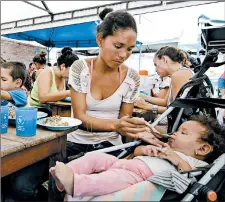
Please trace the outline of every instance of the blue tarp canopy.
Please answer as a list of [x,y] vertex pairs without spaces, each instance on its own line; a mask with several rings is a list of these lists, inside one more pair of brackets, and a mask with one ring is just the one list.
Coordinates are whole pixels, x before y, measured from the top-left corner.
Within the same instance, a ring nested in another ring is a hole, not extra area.
[[[13,39],[20,40],[35,41],[47,47],[50,47],[61,48],[65,46],[69,46],[75,48],[85,48],[98,47],[97,43],[96,42],[96,34],[97,26],[99,23],[99,21],[91,21],[93,22],[88,22],[77,24],[73,24],[64,26],[60,26],[51,28],[39,29],[28,31],[20,32],[9,34],[2,35],[2,36]],[[138,45],[141,42],[137,42]]]
[[78,48],[93,47],[97,47],[96,38],[96,29],[98,22],[94,21],[90,22],[89,22],[78,24],[73,24],[64,26],[60,26],[51,28],[39,29],[30,31],[20,32],[10,34],[6,34],[2,36],[13,39],[20,40],[35,41],[47,47],[52,47],[61,48],[65,46],[68,46]]

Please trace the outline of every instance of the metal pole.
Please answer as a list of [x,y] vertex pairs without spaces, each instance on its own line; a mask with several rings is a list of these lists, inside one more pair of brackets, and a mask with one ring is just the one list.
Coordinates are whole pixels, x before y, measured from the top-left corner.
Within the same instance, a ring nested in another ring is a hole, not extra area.
[[142,47],[142,43],[140,44],[139,55],[139,71],[141,67],[141,61]]

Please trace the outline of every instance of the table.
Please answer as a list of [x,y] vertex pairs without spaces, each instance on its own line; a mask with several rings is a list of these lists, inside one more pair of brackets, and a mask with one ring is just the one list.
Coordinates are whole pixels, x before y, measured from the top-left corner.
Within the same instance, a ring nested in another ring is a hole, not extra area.
[[58,115],[64,117],[71,117],[72,113],[73,115],[72,110],[72,106],[71,102],[58,101],[56,102],[50,102],[46,103],[48,106],[52,111],[52,115]]
[[[9,126],[7,134],[1,134],[1,177],[4,177],[30,165],[35,163],[50,156],[49,167],[55,166],[56,161],[60,161],[64,162],[66,158],[66,137],[68,133],[75,130],[75,128],[66,131],[58,132],[49,131],[45,129],[41,128],[37,128],[37,132],[35,136],[29,137],[22,137],[16,136],[16,130],[14,126]],[[52,196],[51,189],[49,189],[49,197],[51,200]]]

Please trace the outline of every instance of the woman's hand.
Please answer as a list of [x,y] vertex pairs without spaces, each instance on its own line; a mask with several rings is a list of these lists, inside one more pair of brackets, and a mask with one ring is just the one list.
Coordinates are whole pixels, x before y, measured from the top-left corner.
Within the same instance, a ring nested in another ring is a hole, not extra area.
[[147,103],[143,98],[139,97],[137,97],[139,98],[135,101],[134,106],[142,109],[148,110],[152,110],[152,106],[153,108],[152,104]]
[[139,118],[135,117],[123,116],[125,117],[120,118],[116,124],[115,129],[115,131],[120,133],[121,135],[130,137],[136,139],[138,138],[138,133],[146,131],[147,129],[145,122],[146,121],[142,118]]
[[143,141],[152,145],[154,145],[161,148],[167,146],[167,144],[161,141],[155,136],[151,133],[149,132],[141,132],[143,133],[139,133],[138,136],[139,139],[143,140]]

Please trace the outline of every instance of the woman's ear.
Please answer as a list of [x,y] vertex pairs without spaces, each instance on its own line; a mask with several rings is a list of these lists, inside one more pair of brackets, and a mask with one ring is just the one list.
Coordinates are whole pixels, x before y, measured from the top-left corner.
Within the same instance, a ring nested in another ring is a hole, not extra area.
[[97,33],[96,40],[97,43],[99,47],[102,47],[102,44],[103,38],[101,33]]
[[166,64],[167,62],[167,57],[166,56],[162,56],[161,58]]
[[198,147],[200,148],[196,149],[195,153],[198,157],[198,155],[202,156],[206,156],[208,154],[213,150],[212,146],[207,143],[203,143]]

